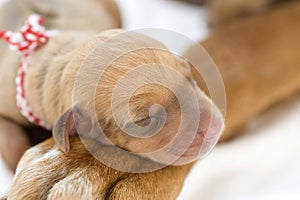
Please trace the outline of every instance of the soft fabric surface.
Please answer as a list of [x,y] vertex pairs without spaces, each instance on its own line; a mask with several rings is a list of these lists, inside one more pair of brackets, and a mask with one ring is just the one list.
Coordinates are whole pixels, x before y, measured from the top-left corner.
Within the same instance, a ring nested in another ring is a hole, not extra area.
[[[219,145],[207,158],[197,163],[185,183],[184,188],[178,200],[246,200],[250,199],[265,200],[300,200],[300,194],[300,95],[273,108],[251,123],[243,136],[236,139],[228,143]],[[197,6],[183,3],[173,0],[117,0],[120,6],[124,21],[124,25],[126,29],[133,29],[154,27],[168,29],[184,34],[194,40],[197,41],[204,38],[208,33],[205,23],[205,18],[206,14],[205,10]],[[0,195],[8,188],[12,178],[12,174],[7,169],[0,158]]]

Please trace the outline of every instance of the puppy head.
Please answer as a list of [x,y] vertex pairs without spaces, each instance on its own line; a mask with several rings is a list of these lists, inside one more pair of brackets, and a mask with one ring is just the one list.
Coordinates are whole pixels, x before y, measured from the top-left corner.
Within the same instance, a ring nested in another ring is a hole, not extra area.
[[[75,84],[73,104],[72,108],[64,114],[57,120],[54,131],[54,136],[58,144],[67,153],[69,149],[69,135],[79,134],[83,138],[92,138],[108,145],[113,145],[126,151],[136,153],[140,155],[162,163],[179,165],[191,162],[206,155],[216,143],[223,128],[223,118],[220,112],[211,100],[202,92],[193,79],[189,64],[185,61],[176,57],[157,41],[143,35],[135,33],[124,33],[105,40],[101,43],[97,56],[89,54],[88,61],[83,65],[87,66],[82,72],[77,73],[78,85]],[[108,65],[104,64],[106,59],[111,59]],[[107,32],[101,35],[108,36]]]

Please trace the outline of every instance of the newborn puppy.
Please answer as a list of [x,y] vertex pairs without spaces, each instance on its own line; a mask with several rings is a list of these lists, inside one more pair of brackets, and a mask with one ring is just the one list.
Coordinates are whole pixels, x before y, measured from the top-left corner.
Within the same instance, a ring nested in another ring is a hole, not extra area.
[[[11,9],[18,8],[19,3],[23,7],[35,10],[41,10],[50,16],[48,27],[60,30],[59,34],[51,38],[49,42],[31,55],[24,82],[26,94],[26,99],[29,103],[35,116],[54,127],[53,137],[63,152],[68,153],[70,147],[68,137],[79,134],[77,130],[82,130],[84,138],[100,137],[93,128],[98,122],[111,143],[127,151],[142,154],[147,154],[147,157],[160,162],[167,163],[185,164],[198,158],[199,154],[206,154],[215,144],[223,128],[223,118],[216,107],[198,87],[194,84],[188,64],[165,52],[165,47],[156,41],[139,34],[124,34],[111,41],[105,41],[123,32],[122,30],[113,30],[91,37],[98,30],[110,28],[119,24],[118,17],[114,15],[115,10],[111,10],[102,8],[116,8],[105,1],[93,1],[82,8],[78,5],[71,5],[69,1],[64,2],[64,6],[70,9],[70,13],[56,13],[54,4],[42,3],[12,1],[3,8],[4,13]],[[130,100],[129,106],[130,114],[126,113],[126,99],[122,98],[129,89],[135,86],[139,82],[125,81],[121,87],[121,94],[112,102],[112,93],[120,78],[130,71],[142,65],[154,65],[152,64],[170,66],[183,77],[181,81],[170,81],[173,79],[167,69],[147,68],[136,74],[141,80],[150,81],[160,79],[173,85],[173,89],[180,93],[186,91],[185,85],[189,85],[191,91],[195,93],[196,104],[199,104],[197,113],[188,99],[184,101],[186,109],[197,115],[195,120],[188,121],[180,130],[180,137],[174,140],[182,114],[191,117],[188,113],[182,113],[177,97],[171,91],[156,84],[149,84],[136,90]],[[15,85],[12,76],[4,80],[2,85],[9,85],[6,89],[10,93],[3,93],[3,98],[8,100],[1,105],[2,112],[7,114],[6,118],[23,125],[28,123],[18,112],[17,107],[11,103],[15,101],[13,93]],[[82,76],[78,75],[82,65],[87,62],[91,62],[89,56],[97,46],[104,46],[100,53],[103,58],[99,57],[89,65]],[[5,66],[12,62],[17,66],[17,57],[9,52],[9,57],[3,61]],[[73,11],[83,14],[79,19],[74,18],[79,24],[73,22],[67,23]],[[137,50],[121,57],[112,58],[120,53],[126,53],[132,48],[138,49],[144,46],[145,50]],[[14,158],[10,168],[13,168],[19,156],[28,146],[18,149],[20,153]],[[102,15],[96,15],[97,10],[92,9],[86,17],[83,12],[90,7],[96,7]],[[139,129],[134,133],[132,127],[136,125],[153,129],[148,131]],[[111,105],[113,103],[117,106],[116,116],[113,116]],[[100,28],[87,28],[97,22]],[[74,91],[75,83],[80,83],[78,91]],[[152,152],[165,147],[161,154]],[[154,45],[162,50],[155,50],[148,48]],[[16,75],[16,67],[8,72]],[[95,109],[97,119],[91,118]],[[22,138],[22,130],[18,130],[18,136]],[[99,71],[103,71],[102,78],[97,82],[100,76]],[[112,62],[108,67],[104,59]],[[63,28],[61,22],[65,21],[67,25]],[[20,143],[27,144],[24,138]],[[14,152],[14,149],[1,152]],[[161,124],[165,124],[164,128],[160,130]],[[4,155],[7,160],[12,157]],[[128,132],[131,134],[124,134],[124,130]],[[26,13],[18,9],[19,13]],[[3,72],[2,76],[8,77]],[[88,21],[86,25],[83,21]]]
[[[265,13],[245,19],[239,19],[217,30],[205,41],[201,43],[207,50],[218,65],[224,80],[227,93],[228,108],[226,132],[223,136],[222,141],[231,137],[238,132],[235,132],[254,116],[273,104],[295,93],[300,89],[299,68],[300,60],[298,55],[300,44],[299,36],[300,30],[299,22],[300,14],[300,2],[292,2],[270,10]],[[90,154],[77,136],[64,138],[71,139],[67,143],[63,140],[59,143],[62,149],[69,151],[66,156],[55,143],[53,138],[27,151],[21,161],[12,187],[8,194],[8,199],[64,199],[69,198],[80,199],[84,198],[97,199],[176,199],[186,176],[193,164],[181,166],[171,166],[149,173],[128,173],[108,168],[99,162]],[[130,159],[129,167],[154,165],[151,160],[141,161],[139,156],[132,154],[124,154],[111,146],[104,145],[101,151],[94,152],[104,157],[121,154],[119,163],[125,163]],[[194,54],[193,48],[186,53],[187,58],[198,56],[201,63],[202,57]],[[164,62],[176,61],[170,54],[164,54]],[[194,73],[195,78],[200,86],[205,90],[205,86],[199,77]],[[91,139],[90,144],[97,143],[99,141]],[[111,74],[112,83],[116,74]],[[105,109],[98,115],[105,114]],[[65,144],[69,145],[70,149],[66,148]],[[141,36],[145,41],[147,37]],[[142,103],[147,99],[142,98]],[[160,99],[165,100],[164,95]],[[154,57],[142,59],[153,59]],[[127,148],[132,148],[129,144]],[[156,56],[160,55],[153,52]]]
[[[212,102],[199,88],[193,80],[188,63],[179,59],[166,50],[164,46],[157,41],[138,33],[126,33],[122,30],[112,30],[92,36],[99,29],[87,28],[93,24],[81,24],[83,19],[77,19],[79,24],[66,22],[71,18],[72,12],[78,11],[87,22],[99,23],[102,30],[118,25],[118,17],[103,8],[105,1],[100,4],[97,0],[85,5],[84,11],[92,9],[86,18],[80,7],[71,5],[71,1],[64,1],[65,6],[70,9],[70,13],[55,13],[57,7],[51,8],[54,4],[27,2],[12,1],[7,4],[3,11],[5,13],[16,8],[16,11],[22,13],[18,6],[45,12],[49,15],[50,21],[47,26],[61,31],[30,56],[30,60],[24,82],[27,100],[36,116],[52,126],[54,139],[47,143],[55,149],[49,150],[49,145],[41,146],[39,152],[31,157],[33,151],[28,155],[29,159],[46,160],[51,158],[58,161],[55,165],[57,170],[62,161],[66,163],[64,170],[60,173],[51,174],[48,178],[53,178],[54,182],[48,182],[44,185],[46,189],[32,186],[30,182],[21,178],[20,182],[25,181],[23,187],[19,187],[23,192],[13,190],[8,197],[12,199],[57,198],[69,197],[74,194],[71,190],[63,189],[62,193],[58,192],[51,186],[74,172],[72,168],[64,159],[72,159],[72,164],[80,162],[74,166],[79,173],[85,171],[84,166],[90,167],[95,161],[95,165],[85,179],[93,177],[94,170],[104,172],[103,168],[108,168],[88,156],[82,145],[70,144],[70,137],[79,135],[90,152],[96,154],[96,159],[106,159],[114,167],[124,171],[133,172],[140,172],[142,167],[146,167],[143,172],[159,169],[169,164],[180,165],[189,163],[207,154],[216,143],[223,128],[223,118],[220,112]],[[18,114],[17,107],[11,103],[15,101],[13,93],[15,85],[12,80],[16,74],[18,58],[6,49],[8,56],[3,60],[4,66],[11,62],[15,67],[8,72],[12,75],[4,80],[2,85],[9,85],[6,89],[10,93],[3,93],[3,98],[8,100],[1,105],[2,112],[7,114],[12,126],[18,127],[17,123],[24,125],[28,124],[24,118]],[[31,164],[21,164],[17,175],[24,165],[33,175],[32,181],[37,181],[38,176],[31,172]],[[91,186],[102,185],[101,180],[90,181]],[[100,17],[92,12],[95,6],[102,13]],[[117,146],[120,153],[110,152],[112,146]],[[117,85],[121,89],[115,98],[113,95]],[[182,183],[178,181],[177,192],[172,195],[173,199],[177,194]],[[163,87],[159,83],[169,83],[171,89]],[[174,92],[182,96],[182,102],[179,102]],[[75,157],[70,151],[75,149],[79,156]],[[92,189],[92,195],[104,195]],[[126,73],[132,73],[133,78],[126,78]],[[102,127],[102,132],[95,128],[98,124]],[[53,194],[48,194],[50,187],[54,190]],[[127,94],[131,95],[128,101],[124,98]],[[179,127],[182,121],[186,122],[183,127]],[[22,130],[17,129],[18,133],[22,137]],[[113,188],[122,194],[122,189]],[[8,127],[3,134],[9,134]],[[141,66],[147,66],[142,69],[135,71]],[[124,83],[119,83],[119,79],[123,78]],[[61,22],[68,24],[63,28]],[[182,105],[187,110],[181,110]],[[141,87],[138,83],[145,83]],[[40,192],[33,193],[34,189]],[[57,185],[59,192],[61,186]],[[21,153],[27,146],[20,150]],[[120,177],[117,173],[114,177]],[[107,182],[111,184],[110,178]],[[6,73],[1,76],[6,77]],[[156,152],[161,149],[161,153]]]
[[[33,0],[10,0],[0,8],[0,30],[4,30],[17,31],[23,24],[26,18],[33,13],[42,14],[46,19],[46,28],[62,31],[63,35],[67,30],[73,37],[62,36],[58,39],[61,43],[67,43],[73,40],[77,41],[101,31],[112,28],[116,28],[120,26],[120,19],[117,8],[113,1],[109,0],[89,0],[84,2],[75,0],[65,0],[61,1],[55,0],[43,0],[39,1]],[[0,152],[10,169],[14,170],[18,161],[26,149],[30,148],[30,142],[23,127],[27,127],[32,126],[21,114],[16,105],[16,87],[15,80],[17,75],[17,71],[20,65],[20,57],[13,52],[8,48],[6,43],[0,40],[0,51],[1,55],[0,66],[0,81],[1,85],[0,94],[1,101],[0,106]],[[37,80],[34,86],[27,84],[30,74],[39,73],[31,66],[25,84],[27,95],[31,98],[30,92],[34,93],[38,97],[33,97],[33,100],[29,100],[31,105],[34,105],[36,101],[41,101],[39,96],[44,89],[42,87],[44,80],[45,72],[37,77],[32,79]],[[70,45],[68,47],[53,49],[51,53],[55,54],[59,52],[63,53],[74,46]],[[36,64],[46,69],[48,65],[44,60],[39,60]],[[48,104],[49,109],[54,109],[52,105]],[[48,59],[51,61],[52,56]],[[37,94],[35,90],[39,90]]]

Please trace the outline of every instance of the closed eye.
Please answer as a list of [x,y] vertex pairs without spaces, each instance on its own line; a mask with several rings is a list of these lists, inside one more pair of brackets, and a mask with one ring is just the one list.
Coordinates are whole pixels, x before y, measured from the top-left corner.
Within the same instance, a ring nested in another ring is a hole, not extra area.
[[134,123],[142,127],[148,126],[151,122],[151,117],[148,116],[148,117],[141,119],[135,121]]
[[159,132],[163,126],[164,125],[158,118],[154,117],[148,117],[150,116],[147,117],[142,119],[136,120],[133,122],[128,122],[124,125],[123,130],[124,131],[128,134],[135,137],[142,138],[147,138],[152,136]]

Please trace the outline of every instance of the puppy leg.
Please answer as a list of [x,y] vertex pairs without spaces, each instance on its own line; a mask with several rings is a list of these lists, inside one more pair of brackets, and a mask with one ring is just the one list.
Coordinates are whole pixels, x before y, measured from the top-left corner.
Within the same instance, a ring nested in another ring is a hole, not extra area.
[[[78,137],[75,137],[70,140],[72,147],[76,146],[76,148],[71,148],[69,154],[65,155],[55,144],[52,138],[28,150],[24,155],[18,166],[15,179],[14,179],[11,190],[7,194],[9,199],[22,199],[26,200],[37,199],[47,199],[51,200],[64,199],[110,199],[114,200],[119,199],[130,199],[134,200],[145,199],[153,200],[160,199],[176,199],[180,191],[185,178],[193,164],[179,167],[167,167],[154,172],[139,174],[122,172],[108,167],[103,164],[93,157],[85,148]],[[110,153],[108,156],[115,155]]]
[[35,199],[47,199],[48,192],[54,184],[65,177],[68,171],[64,168],[65,160],[61,158],[61,163],[58,157],[64,154],[57,149],[55,149],[55,145],[50,142],[54,140],[49,140],[29,149],[24,155],[20,161],[17,168],[15,177],[13,181],[12,186],[9,192],[7,193],[8,199],[22,199],[26,200]]
[[208,1],[208,5],[210,13],[209,14],[209,24],[213,27],[223,23],[225,23],[235,17],[241,15],[256,12],[263,9],[269,5],[273,0],[253,0],[249,1],[241,0],[211,0],[213,1]]
[[9,168],[14,171],[16,168],[17,164],[21,157],[24,153],[30,146],[30,144],[25,132],[20,126],[15,123],[0,117],[0,152],[4,160]]
[[71,148],[69,154],[65,155],[55,144],[54,140],[50,139],[28,150],[24,155],[18,166],[16,174],[11,189],[7,194],[9,199],[20,199],[24,200],[39,199],[47,199],[51,200],[64,199],[105,199],[106,190],[111,187],[111,185],[120,179],[125,173],[109,168],[104,165],[94,158],[85,148],[78,137],[71,138],[72,147],[76,146],[78,148]]

